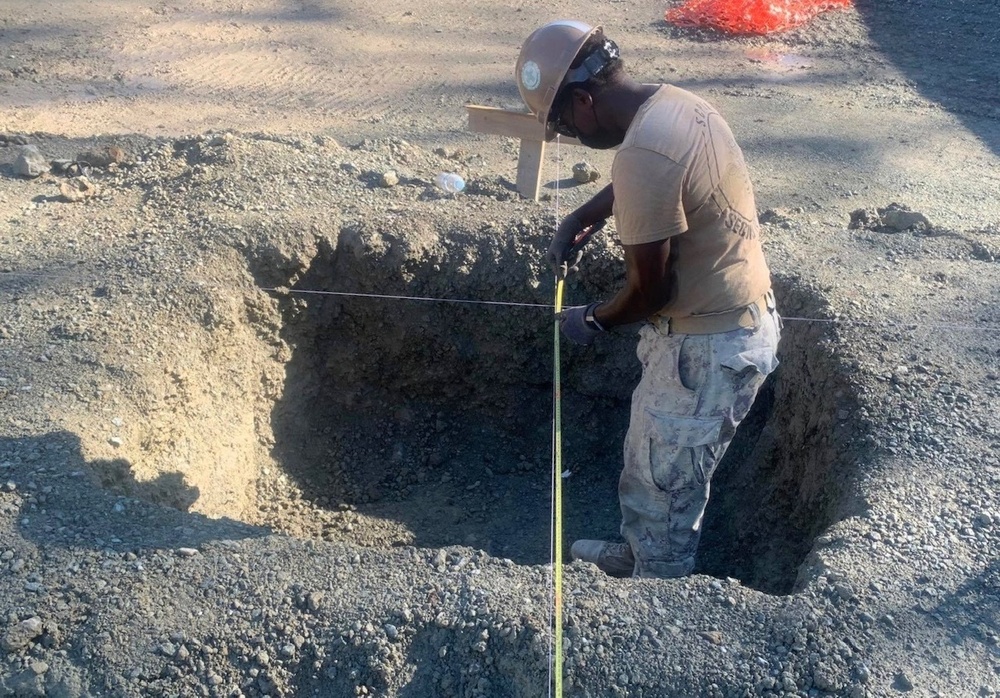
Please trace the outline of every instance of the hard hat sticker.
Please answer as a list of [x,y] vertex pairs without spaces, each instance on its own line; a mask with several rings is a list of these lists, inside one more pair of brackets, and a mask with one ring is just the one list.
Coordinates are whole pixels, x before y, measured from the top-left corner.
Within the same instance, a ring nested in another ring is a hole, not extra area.
[[537,89],[541,81],[541,75],[539,67],[537,63],[533,61],[528,61],[522,66],[520,79],[523,86],[528,90],[533,90]]

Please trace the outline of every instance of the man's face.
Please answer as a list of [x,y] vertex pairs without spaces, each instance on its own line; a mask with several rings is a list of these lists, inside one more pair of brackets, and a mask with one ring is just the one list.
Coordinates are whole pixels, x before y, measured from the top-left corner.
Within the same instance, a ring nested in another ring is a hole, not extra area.
[[574,88],[562,108],[557,113],[552,125],[554,131],[561,135],[578,139],[585,146],[597,149],[611,149],[621,144],[623,135],[603,127],[597,117],[593,97],[588,91],[578,88]]
[[565,137],[573,138],[577,138],[579,134],[575,126],[571,98],[564,101],[562,109],[555,113],[555,118],[552,124],[553,130],[558,134]]

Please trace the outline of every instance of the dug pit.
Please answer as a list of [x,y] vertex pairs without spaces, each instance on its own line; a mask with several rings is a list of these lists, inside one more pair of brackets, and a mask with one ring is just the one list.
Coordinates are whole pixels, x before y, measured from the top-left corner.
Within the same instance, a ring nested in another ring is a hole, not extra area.
[[[378,547],[466,545],[524,564],[548,563],[551,501],[552,339],[551,283],[539,282],[537,222],[525,221],[509,230],[439,230],[410,221],[404,228],[375,221],[351,225],[322,240],[304,270],[282,283],[264,257],[249,255],[262,285],[276,286],[282,338],[291,350],[284,386],[270,413],[272,448],[258,484],[259,511],[249,518],[295,534]],[[850,372],[831,350],[836,342],[829,324],[792,321],[785,324],[778,371],[768,382],[717,472],[705,525],[698,572],[741,580],[744,584],[772,594],[791,593],[814,538],[832,522],[854,511],[846,483],[865,457],[863,427],[855,414]],[[622,331],[600,339],[593,348],[563,347],[563,402],[566,539],[618,536],[616,486],[631,389],[638,379],[634,332]],[[568,284],[568,304],[606,295],[620,282],[618,253],[610,244],[595,248],[587,273]],[[779,274],[775,289],[784,314],[812,318],[826,313],[821,291]]]
[[[146,351],[162,351],[125,391],[120,429],[110,447],[101,424],[81,431],[100,435],[87,443],[101,484],[121,493],[216,517],[233,518],[288,534],[373,548],[467,546],[529,566],[550,560],[553,284],[539,262],[552,223],[543,210],[513,222],[478,210],[492,201],[417,202],[418,214],[374,210],[362,219],[321,225],[303,236],[301,225],[243,224],[219,254],[236,287],[197,286],[184,298],[157,294],[153,300],[162,337]],[[779,354],[782,366],[766,384],[714,477],[697,572],[731,578],[771,594],[790,593],[806,581],[802,568],[814,540],[831,523],[860,510],[852,492],[853,474],[867,461],[870,449],[852,385],[852,366],[841,358],[835,324],[800,320],[830,316],[821,289],[777,272],[774,287],[786,322]],[[619,519],[616,490],[631,391],[638,379],[634,327],[609,333],[587,349],[563,343],[564,530],[567,544],[578,537],[617,539]],[[567,305],[609,296],[622,282],[622,256],[610,235],[591,243],[584,271],[566,284]],[[206,249],[224,236],[213,227],[204,231]]]

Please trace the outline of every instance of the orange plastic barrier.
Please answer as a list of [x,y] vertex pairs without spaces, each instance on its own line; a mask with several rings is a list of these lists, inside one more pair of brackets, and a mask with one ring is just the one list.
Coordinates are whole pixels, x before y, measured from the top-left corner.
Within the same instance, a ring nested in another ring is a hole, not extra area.
[[851,5],[852,0],[689,0],[682,5],[666,11],[665,18],[670,23],[681,26],[707,27],[734,34],[766,34],[789,29],[807,22],[819,14],[828,10],[845,8]]

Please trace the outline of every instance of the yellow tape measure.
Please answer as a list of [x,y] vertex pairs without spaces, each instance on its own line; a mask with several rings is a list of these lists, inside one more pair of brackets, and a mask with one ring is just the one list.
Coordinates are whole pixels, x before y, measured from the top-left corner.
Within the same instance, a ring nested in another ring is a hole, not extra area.
[[564,283],[562,279],[557,278],[555,296],[553,390],[553,470],[554,488],[553,521],[554,613],[554,695],[558,698],[562,698],[563,692],[562,670],[563,662],[562,580],[562,479],[561,426],[561,382],[560,359],[560,331],[559,314],[562,310],[562,300]]

